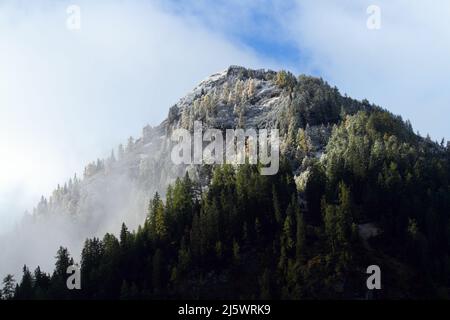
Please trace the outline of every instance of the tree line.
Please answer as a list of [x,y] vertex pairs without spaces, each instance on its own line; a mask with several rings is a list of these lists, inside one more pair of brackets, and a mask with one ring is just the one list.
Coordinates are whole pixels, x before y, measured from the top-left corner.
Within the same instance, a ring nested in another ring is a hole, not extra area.
[[[367,298],[366,267],[373,264],[379,265],[383,273],[383,290],[376,295],[383,298],[440,297],[448,298],[450,271],[449,247],[450,243],[450,148],[419,137],[412,132],[410,125],[384,111],[374,110],[347,115],[342,122],[333,126],[324,157],[312,160],[307,169],[308,179],[305,188],[298,187],[292,169],[292,159],[282,158],[278,175],[261,176],[257,166],[247,164],[236,167],[229,165],[203,167],[210,182],[203,187],[187,175],[168,187],[165,200],[156,193],[149,202],[147,219],[137,230],[131,231],[123,224],[118,238],[111,234],[86,240],[81,256],[82,290],[69,290],[65,287],[66,269],[73,261],[66,249],[60,248],[57,254],[55,269],[51,275],[41,271],[39,267],[33,272],[24,266],[22,279],[16,284],[12,276],[8,275],[3,282],[2,298],[7,299],[179,299],[225,298],[260,299],[348,298]],[[361,233],[361,226],[368,222],[379,232],[367,239]],[[305,136],[300,136],[293,143],[304,143]]]

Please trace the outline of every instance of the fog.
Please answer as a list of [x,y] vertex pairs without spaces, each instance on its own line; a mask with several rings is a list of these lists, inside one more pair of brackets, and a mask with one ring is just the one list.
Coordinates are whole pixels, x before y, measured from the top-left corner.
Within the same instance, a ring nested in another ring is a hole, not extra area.
[[[122,143],[131,135],[138,137],[145,124],[157,125],[166,117],[169,107],[190,90],[203,78],[232,64],[238,64],[253,67],[276,67],[272,61],[261,58],[248,47],[236,45],[222,35],[208,29],[191,19],[181,17],[163,10],[158,3],[104,1],[95,4],[90,1],[76,1],[81,10],[81,30],[69,30],[66,26],[68,15],[66,10],[71,1],[41,1],[37,2],[7,1],[0,4],[0,105],[0,276],[10,273],[19,274],[24,263],[33,269],[39,264],[46,271],[52,271],[56,250],[60,245],[67,246],[77,261],[84,238],[91,236],[102,236],[106,231],[118,233],[122,220],[134,226],[142,222],[144,212],[139,212],[149,195],[136,199],[128,199],[129,181],[115,180],[116,192],[103,194],[103,208],[83,208],[91,214],[83,217],[84,221],[76,221],[62,210],[54,217],[31,223],[32,217],[23,217],[25,211],[32,213],[42,194],[48,199],[58,184],[64,185],[75,173],[82,176],[84,166],[90,161],[109,155],[111,149]],[[122,188],[125,194],[119,202],[117,195]]]
[[0,238],[1,263],[0,268],[2,275],[9,273],[19,275],[24,264],[33,269],[38,265],[44,270],[49,272],[53,270],[54,262],[54,257],[59,246],[67,247],[76,261],[78,262],[84,240],[96,236],[102,238],[106,231],[118,235],[122,222],[126,222],[129,227],[133,229],[144,221],[145,215],[145,200],[151,195],[144,195],[139,199],[140,192],[132,184],[131,180],[118,176],[114,176],[106,181],[94,181],[91,187],[86,183],[82,183],[80,198],[75,212],[71,213],[68,206],[53,209],[48,212],[38,212],[35,216],[27,215],[11,232],[5,232]]

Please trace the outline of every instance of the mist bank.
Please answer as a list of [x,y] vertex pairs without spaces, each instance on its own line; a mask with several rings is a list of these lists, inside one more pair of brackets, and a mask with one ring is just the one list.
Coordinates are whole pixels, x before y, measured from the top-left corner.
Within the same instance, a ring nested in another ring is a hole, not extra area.
[[143,223],[147,212],[148,201],[155,192],[161,192],[179,175],[184,172],[182,167],[172,167],[168,157],[169,140],[165,138],[165,126],[154,128],[146,126],[141,137],[136,140],[130,137],[125,145],[119,145],[108,158],[98,160],[87,165],[81,179],[76,175],[63,185],[59,185],[48,198],[43,196],[31,213],[26,214],[15,226],[0,234],[0,274],[19,274],[24,264],[28,266],[40,266],[42,270],[52,270],[54,266],[54,257],[59,246],[67,247],[77,262],[84,242],[88,237],[101,237],[106,233],[118,233],[123,222],[133,228]]

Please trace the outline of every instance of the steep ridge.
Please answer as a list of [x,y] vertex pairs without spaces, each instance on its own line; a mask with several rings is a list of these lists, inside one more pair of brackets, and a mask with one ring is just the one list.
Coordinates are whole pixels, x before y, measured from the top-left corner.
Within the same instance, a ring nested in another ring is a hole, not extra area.
[[142,136],[136,140],[130,138],[125,146],[121,146],[108,158],[91,163],[86,168],[82,179],[76,176],[65,184],[57,188],[48,199],[43,197],[31,215],[27,216],[11,237],[17,246],[5,248],[2,254],[4,258],[0,264],[0,273],[16,272],[24,263],[49,267],[53,262],[51,258],[59,245],[68,246],[72,252],[79,252],[85,238],[102,235],[106,232],[117,232],[122,222],[135,229],[145,218],[149,199],[156,192],[164,195],[167,186],[188,171],[193,178],[202,179],[202,167],[197,165],[174,165],[169,156],[173,143],[170,138],[172,131],[178,128],[193,130],[193,121],[202,121],[205,128],[279,128],[281,140],[281,152],[291,163],[299,190],[304,189],[312,159],[323,157],[333,128],[349,115],[362,111],[381,110],[365,101],[360,102],[342,95],[321,79],[305,76],[295,77],[286,71],[254,70],[232,66],[225,71],[212,75],[203,81],[169,110],[167,119],[155,127],[147,126],[143,128]]

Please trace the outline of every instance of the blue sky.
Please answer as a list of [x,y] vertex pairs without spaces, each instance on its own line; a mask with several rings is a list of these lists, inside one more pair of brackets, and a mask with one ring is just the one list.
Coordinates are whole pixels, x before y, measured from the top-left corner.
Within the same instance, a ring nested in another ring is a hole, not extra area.
[[260,56],[278,61],[282,64],[298,69],[305,56],[296,44],[291,42],[289,38],[285,34],[285,27],[283,24],[283,17],[290,15],[290,12],[298,8],[296,1],[289,0],[283,1],[270,1],[266,0],[248,1],[225,0],[211,1],[200,0],[194,1],[171,0],[160,2],[163,9],[182,17],[187,17],[197,20],[207,28],[221,34],[229,40],[242,46],[246,46],[257,52]]
[[[366,98],[408,119],[422,135],[429,133],[434,140],[450,139],[448,116],[450,105],[450,59],[450,18],[450,2],[443,0],[429,2],[417,0],[342,1],[310,0],[299,1],[239,0],[184,0],[124,1],[50,0],[22,1],[7,0],[0,2],[0,146],[0,231],[14,224],[26,209],[31,210],[41,194],[48,195],[58,183],[63,183],[76,172],[81,173],[86,163],[109,154],[110,150],[131,135],[138,136],[142,127],[148,123],[155,125],[164,119],[169,107],[204,78],[233,64],[256,68],[287,69],[297,74],[302,73],[320,76],[350,96],[360,99]],[[81,8],[81,29],[74,31],[66,29],[67,7],[73,3]],[[381,30],[367,29],[367,6],[377,4],[381,11]]]
[[[450,20],[446,18],[450,9],[450,2],[443,0],[438,0],[430,4],[421,0],[372,1],[294,0],[280,1],[260,0],[252,1],[238,0],[218,1],[196,0],[187,1],[173,0],[164,2],[162,8],[178,16],[194,20],[241,47],[248,47],[261,58],[273,62],[277,67],[288,69],[295,73],[305,73],[321,77],[338,87],[342,92],[359,99],[366,98],[410,120],[421,135],[429,134],[435,140],[450,139],[450,130],[445,115],[450,110],[450,94],[446,93],[450,78],[450,65],[447,58],[450,51]],[[381,30],[369,30],[365,24],[370,15],[367,10],[370,5],[376,5],[380,10]]]

